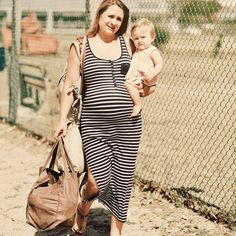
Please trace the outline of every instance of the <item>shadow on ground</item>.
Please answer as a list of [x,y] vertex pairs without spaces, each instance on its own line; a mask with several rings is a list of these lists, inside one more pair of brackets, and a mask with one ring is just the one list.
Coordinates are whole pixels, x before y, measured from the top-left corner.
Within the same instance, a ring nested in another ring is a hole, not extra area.
[[[86,231],[82,234],[79,235],[84,236],[109,236],[111,215],[109,211],[102,208],[93,208],[95,209],[91,209],[89,214],[87,228],[86,226]],[[54,229],[45,231],[40,231],[35,233],[35,236],[75,236],[80,234],[75,234],[71,229],[71,227],[61,226],[59,226]]]

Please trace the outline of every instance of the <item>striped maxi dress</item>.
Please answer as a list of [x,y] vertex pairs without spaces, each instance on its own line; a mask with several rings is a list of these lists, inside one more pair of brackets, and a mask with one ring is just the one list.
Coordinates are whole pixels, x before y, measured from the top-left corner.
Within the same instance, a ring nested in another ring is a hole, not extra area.
[[81,119],[81,132],[86,162],[94,177],[99,188],[98,200],[120,221],[124,223],[127,219],[127,211],[130,198],[134,175],[137,154],[140,141],[142,126],[141,115],[131,119],[133,103],[124,85],[125,77],[125,72],[122,70],[129,64],[131,59],[127,50],[124,38],[121,36],[119,37],[121,48],[121,56],[115,60],[108,60],[99,58],[94,55],[90,47],[88,39],[86,43],[83,82],[85,86]]

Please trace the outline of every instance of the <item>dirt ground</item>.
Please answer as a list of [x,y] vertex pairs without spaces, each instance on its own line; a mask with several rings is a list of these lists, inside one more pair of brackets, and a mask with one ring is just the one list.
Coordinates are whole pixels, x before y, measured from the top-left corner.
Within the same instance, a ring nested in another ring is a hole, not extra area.
[[[47,157],[50,150],[50,146],[46,140],[33,137],[29,133],[0,121],[0,145],[1,149],[0,154],[1,159],[0,172],[0,199],[1,203],[0,208],[0,236],[49,236],[53,235],[58,236],[65,236],[74,235],[69,228],[62,227],[46,232],[38,232],[32,227],[26,224],[25,215],[26,198],[32,184],[37,179],[38,168],[44,161]],[[134,188],[130,204],[128,215],[128,220],[124,227],[124,236],[190,236],[194,235],[199,236],[232,236],[236,233],[231,231],[223,225],[212,222],[186,208],[177,208],[172,204],[162,199],[150,200],[145,193],[140,192],[137,188]],[[84,235],[97,236],[109,236],[109,227],[110,213],[101,205],[95,201],[90,213],[87,229]]]

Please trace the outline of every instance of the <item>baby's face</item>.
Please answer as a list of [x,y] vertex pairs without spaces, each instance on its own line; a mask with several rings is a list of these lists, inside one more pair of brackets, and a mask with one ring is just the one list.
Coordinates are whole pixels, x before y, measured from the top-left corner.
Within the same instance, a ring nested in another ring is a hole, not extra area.
[[131,36],[135,46],[137,49],[142,51],[142,50],[146,49],[152,45],[153,39],[151,35],[150,28],[146,26],[141,26],[143,27],[137,27],[132,31]]

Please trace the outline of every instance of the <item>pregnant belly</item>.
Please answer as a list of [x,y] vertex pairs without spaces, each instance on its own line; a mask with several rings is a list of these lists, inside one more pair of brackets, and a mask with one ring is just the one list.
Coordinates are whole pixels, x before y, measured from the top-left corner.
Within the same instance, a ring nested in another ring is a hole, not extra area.
[[92,113],[97,115],[100,114],[114,115],[117,113],[127,113],[131,111],[132,107],[132,102],[130,97],[125,89],[121,90],[115,89],[111,89],[113,90],[105,90],[101,91],[87,90],[84,97],[83,102],[83,113]]

